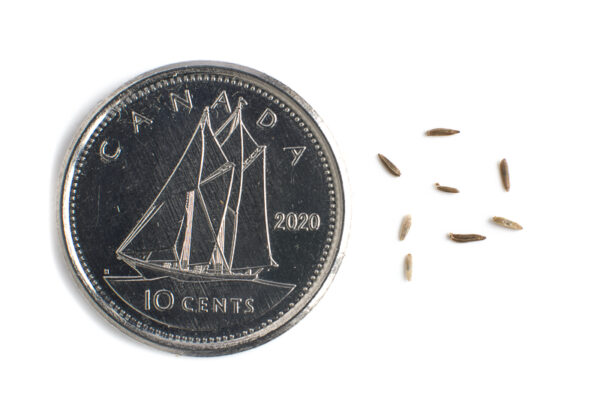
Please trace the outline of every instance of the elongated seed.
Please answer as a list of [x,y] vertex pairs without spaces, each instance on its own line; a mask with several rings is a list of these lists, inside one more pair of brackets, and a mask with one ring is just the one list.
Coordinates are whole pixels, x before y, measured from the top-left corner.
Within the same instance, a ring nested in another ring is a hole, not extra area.
[[401,174],[400,170],[386,157],[381,154],[378,154],[378,156],[381,161],[391,173],[397,176],[400,176]]
[[502,217],[494,216],[492,219],[495,223],[499,225],[510,229],[517,230],[522,230],[523,228],[521,225],[515,222]]
[[459,193],[459,190],[455,188],[447,186],[442,186],[438,184],[440,183],[435,183],[435,187],[440,191],[450,193]]
[[412,277],[413,262],[412,261],[412,254],[408,253],[405,257],[405,266],[404,270],[405,274],[405,278],[407,281],[411,281]]
[[449,233],[449,238],[454,241],[457,242],[467,242],[478,241],[486,239],[486,237],[478,234],[459,234]]
[[500,172],[503,186],[507,192],[510,190],[510,180],[508,166],[506,159],[502,159],[500,163]]
[[403,219],[401,225],[399,238],[401,241],[404,240],[407,234],[410,229],[412,222],[412,220],[411,215],[405,215]]
[[448,136],[460,133],[460,132],[461,131],[457,130],[442,128],[437,128],[429,130],[426,133],[427,136]]

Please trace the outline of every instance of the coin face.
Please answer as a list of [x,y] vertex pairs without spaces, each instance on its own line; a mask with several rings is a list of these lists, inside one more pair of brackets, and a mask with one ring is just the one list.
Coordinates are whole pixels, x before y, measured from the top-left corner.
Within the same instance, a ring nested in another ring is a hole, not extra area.
[[299,96],[275,80],[259,72],[232,64],[197,62],[166,66],[138,77],[111,96],[85,121],[69,154],[63,180],[60,213],[65,246],[78,281],[110,321],[141,340],[178,353],[209,355],[229,353],[250,348],[273,338],[292,326],[312,308],[335,274],[341,260],[347,214],[342,174],[320,118]]

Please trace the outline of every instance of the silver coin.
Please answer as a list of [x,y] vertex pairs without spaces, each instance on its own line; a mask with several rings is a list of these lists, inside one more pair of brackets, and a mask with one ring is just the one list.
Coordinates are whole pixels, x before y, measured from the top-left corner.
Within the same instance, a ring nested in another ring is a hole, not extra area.
[[347,226],[347,210],[342,172],[320,118],[300,97],[285,86],[262,73],[238,65],[210,62],[194,62],[166,66],[142,75],[122,87],[102,103],[84,123],[68,156],[62,184],[60,215],[65,247],[78,281],[108,319],[133,337],[173,352],[198,355],[216,355],[248,349],[276,337],[300,320],[315,304],[330,283],[342,259]]

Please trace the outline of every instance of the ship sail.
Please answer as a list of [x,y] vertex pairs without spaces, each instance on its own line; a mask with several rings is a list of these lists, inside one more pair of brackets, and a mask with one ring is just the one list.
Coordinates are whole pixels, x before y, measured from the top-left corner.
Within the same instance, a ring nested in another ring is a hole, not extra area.
[[246,268],[257,267],[269,267],[278,266],[272,258],[267,218],[265,181],[266,167],[266,146],[260,146],[244,161],[243,172],[243,185],[239,199],[237,226],[237,237],[245,240],[237,240],[234,253],[230,262],[234,271],[241,266]]
[[225,251],[232,271],[241,271],[254,268],[276,267],[277,263],[273,260],[271,252],[266,207],[266,166],[265,159],[266,147],[258,145],[245,126],[242,116],[242,108],[247,104],[244,99],[240,98],[237,106],[227,121],[214,134],[228,159],[236,165],[234,173],[230,200],[226,214],[226,226],[230,227],[225,242]]
[[136,269],[150,268],[165,271],[183,271],[198,275],[256,275],[262,268],[279,266],[272,258],[267,216],[266,175],[266,146],[258,145],[243,122],[242,109],[247,103],[240,97],[236,108],[217,130],[213,131],[210,119],[210,108],[206,107],[196,128],[177,164],[153,202],[117,249],[117,256]]
[[224,246],[217,240],[222,222],[234,168],[233,164],[228,162],[211,132],[208,107],[202,117],[184,152],[154,201],[117,250],[117,255],[137,265],[143,263],[187,269],[196,266],[209,265],[214,252],[223,252],[215,248]]

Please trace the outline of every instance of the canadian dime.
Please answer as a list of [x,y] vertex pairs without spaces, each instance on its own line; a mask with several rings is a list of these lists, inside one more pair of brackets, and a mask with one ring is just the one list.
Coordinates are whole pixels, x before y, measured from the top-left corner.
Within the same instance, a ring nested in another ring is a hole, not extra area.
[[78,281],[109,320],[137,338],[173,352],[198,355],[216,355],[244,350],[270,340],[292,326],[313,307],[334,276],[342,258],[347,226],[347,210],[342,172],[320,118],[299,96],[277,81],[257,71],[236,65],[211,62],[193,62],[165,66],[132,80],[106,99],[85,121],[69,153],[63,178],[60,214],[64,243]]

